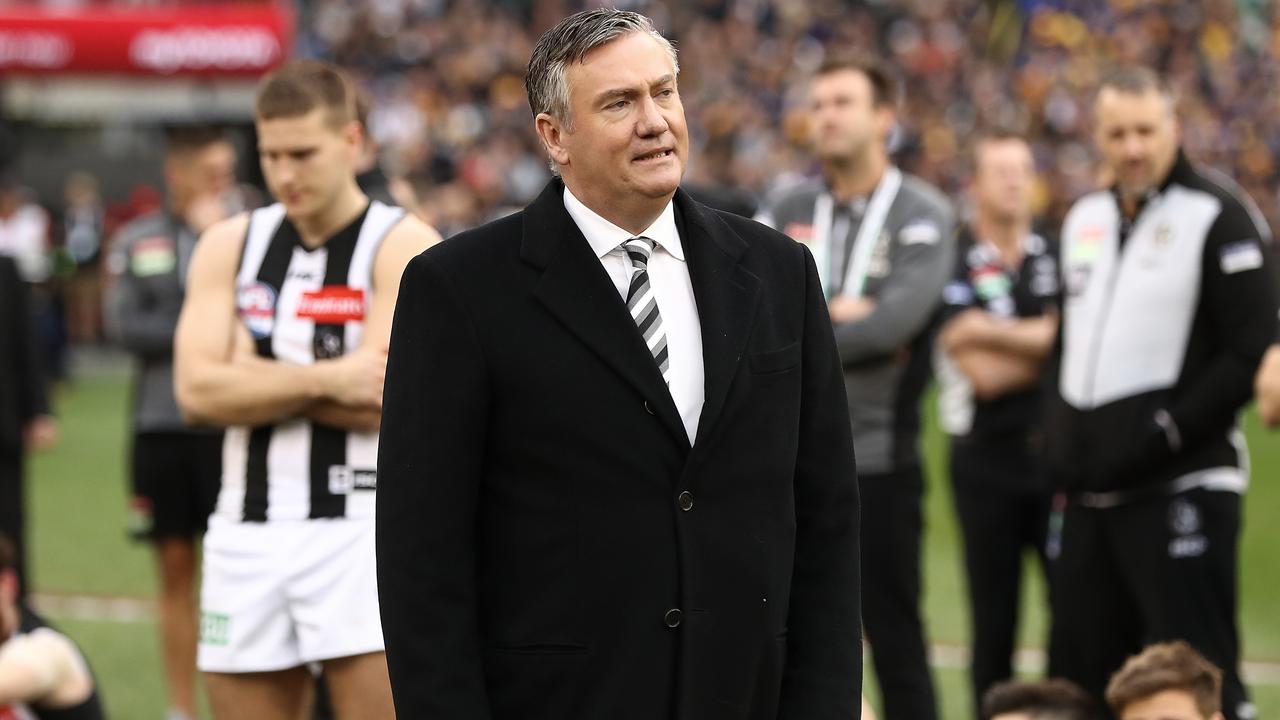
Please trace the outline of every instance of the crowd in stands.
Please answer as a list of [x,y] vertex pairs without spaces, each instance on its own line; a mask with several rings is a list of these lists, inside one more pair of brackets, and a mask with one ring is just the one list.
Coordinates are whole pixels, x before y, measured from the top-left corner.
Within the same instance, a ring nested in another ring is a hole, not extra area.
[[[837,0],[706,0],[690,3],[624,2],[651,16],[677,43],[681,56],[681,90],[694,142],[689,180],[701,184],[742,188],[760,197],[814,170],[805,149],[804,82],[828,47],[852,48],[882,58],[895,67],[905,91],[896,158],[901,166],[956,196],[967,181],[966,144],[974,131],[995,124],[1029,134],[1043,178],[1038,203],[1048,219],[1058,220],[1072,201],[1100,183],[1089,140],[1088,105],[1102,69],[1115,62],[1133,62],[1166,70],[1179,90],[1185,145],[1191,157],[1232,175],[1257,202],[1273,226],[1280,220],[1275,158],[1280,149],[1280,114],[1274,112],[1275,49],[1280,46],[1280,27],[1261,3],[995,0],[848,3]],[[421,195],[424,211],[446,235],[527,202],[541,187],[548,173],[536,143],[520,78],[537,33],[577,4],[556,0],[460,3],[426,0],[355,3],[345,0],[317,0],[302,16],[299,52],[329,59],[354,70],[374,99],[370,125],[391,174],[409,178]]]

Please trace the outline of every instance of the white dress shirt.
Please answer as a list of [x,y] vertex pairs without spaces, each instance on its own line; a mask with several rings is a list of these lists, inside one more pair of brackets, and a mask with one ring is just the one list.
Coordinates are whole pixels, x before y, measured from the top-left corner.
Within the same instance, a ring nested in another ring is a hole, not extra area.
[[632,275],[635,269],[621,245],[632,237],[645,236],[655,241],[655,247],[648,262],[649,281],[657,304],[668,343],[669,365],[669,390],[683,421],[690,443],[694,441],[704,400],[704,370],[701,333],[698,313],[682,245],[677,229],[673,204],[669,202],[661,214],[648,229],[635,235],[613,224],[583,204],[566,188],[564,194],[565,207],[593,250],[616,287],[624,304]]

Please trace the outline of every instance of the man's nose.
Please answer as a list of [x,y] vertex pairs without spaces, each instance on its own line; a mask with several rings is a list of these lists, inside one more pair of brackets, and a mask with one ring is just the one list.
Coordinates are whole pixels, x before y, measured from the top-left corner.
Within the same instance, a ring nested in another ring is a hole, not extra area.
[[1132,159],[1139,159],[1145,156],[1146,152],[1146,144],[1138,134],[1131,134],[1125,137],[1123,148],[1126,157]]
[[668,130],[669,125],[661,110],[652,97],[645,97],[641,102],[640,115],[637,127],[637,134],[643,137],[650,137],[660,135]]

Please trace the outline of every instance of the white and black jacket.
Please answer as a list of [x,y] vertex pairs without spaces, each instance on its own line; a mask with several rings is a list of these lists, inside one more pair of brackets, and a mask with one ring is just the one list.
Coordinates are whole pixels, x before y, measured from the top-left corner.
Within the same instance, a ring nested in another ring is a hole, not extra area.
[[1268,344],[1275,339],[1277,298],[1269,254],[1270,231],[1250,200],[1226,178],[1194,168],[1180,152],[1167,180],[1144,199],[1131,223],[1123,217],[1114,191],[1097,191],[1078,200],[1067,215],[1060,238],[1065,295],[1061,332],[1057,397],[1050,410],[1048,441],[1050,469],[1060,487],[1105,505],[1148,493],[1203,487],[1243,491],[1248,473],[1242,438],[1236,429],[1237,414],[1252,396],[1252,377]]

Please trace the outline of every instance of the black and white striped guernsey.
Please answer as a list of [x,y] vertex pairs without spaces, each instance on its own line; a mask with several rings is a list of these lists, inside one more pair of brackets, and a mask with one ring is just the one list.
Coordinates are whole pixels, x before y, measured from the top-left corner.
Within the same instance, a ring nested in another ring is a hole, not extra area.
[[[236,280],[237,314],[253,335],[258,355],[299,365],[338,357],[360,345],[372,293],[373,260],[384,237],[404,216],[404,210],[373,201],[359,217],[316,249],[307,249],[279,203],[252,212]],[[297,419],[264,426],[228,428],[223,448],[223,482],[214,516],[249,522],[373,516],[376,484],[377,432],[362,433]]]

